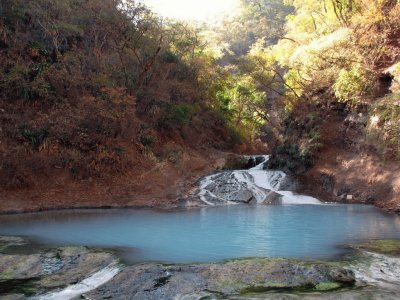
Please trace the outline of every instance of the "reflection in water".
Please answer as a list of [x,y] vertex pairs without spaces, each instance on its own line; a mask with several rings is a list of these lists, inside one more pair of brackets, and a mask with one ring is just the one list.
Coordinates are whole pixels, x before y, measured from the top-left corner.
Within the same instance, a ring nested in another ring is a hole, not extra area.
[[233,206],[174,212],[165,212],[146,210],[80,210],[8,216],[0,216],[0,235],[20,235],[31,236],[43,243],[54,245],[84,245],[124,249],[124,257],[132,261],[198,262],[215,261],[237,257],[262,256],[330,258],[341,254],[341,250],[336,246],[361,240],[381,238],[400,238],[400,218],[386,214],[370,206],[346,205],[286,205],[281,206]]

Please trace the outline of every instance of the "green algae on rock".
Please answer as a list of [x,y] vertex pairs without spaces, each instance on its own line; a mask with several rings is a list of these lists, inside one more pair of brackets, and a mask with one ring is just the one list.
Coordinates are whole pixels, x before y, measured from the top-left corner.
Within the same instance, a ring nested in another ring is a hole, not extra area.
[[373,240],[360,245],[358,248],[364,250],[383,254],[400,256],[400,241],[398,240]]

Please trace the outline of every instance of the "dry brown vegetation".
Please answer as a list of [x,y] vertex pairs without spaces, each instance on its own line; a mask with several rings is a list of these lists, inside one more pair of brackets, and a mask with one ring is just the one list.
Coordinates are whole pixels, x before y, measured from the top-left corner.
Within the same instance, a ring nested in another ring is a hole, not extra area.
[[199,80],[201,69],[194,62],[183,58],[190,49],[182,49],[178,54],[170,51],[177,38],[174,33],[163,28],[150,11],[132,1],[102,0],[37,0],[33,1],[17,0],[3,0],[0,6],[0,190],[8,192],[43,187],[42,183],[48,181],[50,186],[59,178],[68,177],[71,181],[94,180],[106,180],[126,174],[133,169],[139,174],[154,164],[153,157],[157,157],[158,161],[171,160],[176,162],[180,160],[184,149],[199,146],[223,149],[231,146],[233,142],[231,134],[222,115],[211,106],[206,85]]

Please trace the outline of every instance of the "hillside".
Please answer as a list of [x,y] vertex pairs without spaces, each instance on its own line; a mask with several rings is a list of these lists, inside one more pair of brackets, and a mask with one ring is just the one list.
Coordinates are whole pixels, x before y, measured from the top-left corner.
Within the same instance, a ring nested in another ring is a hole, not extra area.
[[[397,196],[400,186],[399,165],[400,151],[399,118],[400,46],[398,38],[400,34],[400,6],[398,1],[291,1],[295,8],[295,12],[286,23],[286,36],[271,48],[265,48],[261,52],[267,67],[277,66],[286,69],[282,83],[287,86],[285,97],[283,101],[284,111],[281,115],[282,125],[270,167],[284,169],[299,176],[301,191],[321,198],[327,201],[366,203],[373,204],[398,213],[400,209],[400,203]],[[266,61],[267,56],[275,60]]]
[[331,201],[371,203],[399,213],[400,203],[396,196],[400,188],[400,132],[399,128],[400,62],[400,3],[396,0],[373,1],[355,0],[320,1],[314,0],[241,0],[238,13],[217,25],[202,24],[164,19],[136,1],[108,0],[3,0],[0,8],[0,210],[9,212],[71,207],[169,206],[191,189],[198,178],[232,163],[232,153],[271,153],[270,168],[283,170],[298,177],[301,191]]
[[[221,157],[220,150],[230,150],[244,141],[227,117],[216,96],[221,75],[213,54],[208,52],[201,40],[195,40],[197,29],[188,24],[173,22],[165,25],[149,10],[133,1],[99,0],[82,1],[18,0],[0,2],[0,172],[1,206],[6,210],[42,209],[59,207],[92,206],[126,205],[135,199],[140,206],[152,197],[170,199],[179,194],[176,181],[195,176],[198,168],[207,170],[212,169],[212,156]],[[160,181],[160,191],[146,198],[149,182]],[[145,182],[140,178],[153,171],[166,173],[147,177]]]

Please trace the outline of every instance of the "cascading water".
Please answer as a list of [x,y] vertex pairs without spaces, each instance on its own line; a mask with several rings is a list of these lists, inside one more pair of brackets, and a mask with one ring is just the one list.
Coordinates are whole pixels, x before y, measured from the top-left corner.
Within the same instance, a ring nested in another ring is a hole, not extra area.
[[269,160],[269,156],[260,156],[259,160],[263,161],[249,170],[238,170],[221,172],[204,178],[200,183],[198,195],[201,201],[210,206],[245,203],[266,204],[321,204],[321,202],[315,198],[296,194],[290,191],[281,190],[283,183],[287,180],[287,176],[283,171],[264,170],[264,164]]

